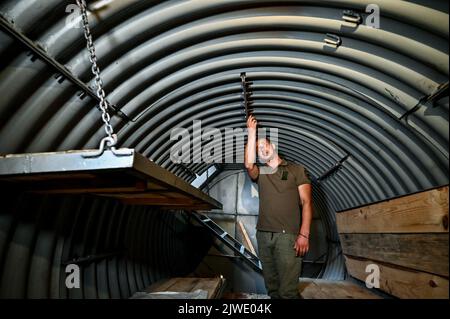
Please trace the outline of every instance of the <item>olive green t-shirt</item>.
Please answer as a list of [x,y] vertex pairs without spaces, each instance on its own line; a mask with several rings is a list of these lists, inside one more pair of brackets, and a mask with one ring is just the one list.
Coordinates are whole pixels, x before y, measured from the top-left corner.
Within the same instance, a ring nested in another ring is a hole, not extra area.
[[259,215],[256,228],[262,231],[266,231],[298,234],[300,227],[301,220],[300,201],[298,186],[304,184],[311,184],[311,180],[309,174],[302,165],[282,160],[279,166],[274,170],[267,166],[260,167],[260,173],[257,180],[259,188]]

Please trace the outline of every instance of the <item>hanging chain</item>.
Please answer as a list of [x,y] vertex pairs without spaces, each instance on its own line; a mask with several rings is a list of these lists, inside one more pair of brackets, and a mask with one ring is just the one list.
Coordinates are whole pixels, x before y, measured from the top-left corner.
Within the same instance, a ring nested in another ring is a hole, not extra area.
[[111,118],[108,112],[108,103],[105,97],[105,92],[103,88],[103,82],[100,76],[100,70],[97,64],[97,58],[95,48],[89,26],[86,1],[84,0],[76,0],[77,4],[81,11],[82,20],[84,31],[84,35],[87,42],[87,48],[90,54],[89,59],[92,65],[91,70],[95,78],[96,89],[97,87],[96,93],[100,101],[99,106],[102,113],[101,117],[104,124],[104,128],[107,136],[101,143],[101,148],[105,146],[105,142],[110,148],[117,143],[117,137],[114,133],[112,125],[110,123]]
[[111,118],[108,112],[108,103],[105,97],[105,92],[103,88],[103,82],[100,76],[100,70],[97,64],[97,58],[93,41],[89,26],[86,1],[84,0],[76,0],[81,12],[85,38],[87,42],[87,48],[89,52],[89,59],[92,65],[91,70],[95,78],[95,83],[97,88],[96,93],[100,101],[99,106],[102,113],[101,117],[104,124],[104,128],[107,136],[102,139],[98,151],[88,153],[82,156],[88,158],[101,156],[104,153],[105,147],[111,150],[112,153],[117,156],[128,156],[133,155],[133,150],[127,148],[117,149],[114,147],[117,143],[117,135],[114,133],[112,125],[110,123]]

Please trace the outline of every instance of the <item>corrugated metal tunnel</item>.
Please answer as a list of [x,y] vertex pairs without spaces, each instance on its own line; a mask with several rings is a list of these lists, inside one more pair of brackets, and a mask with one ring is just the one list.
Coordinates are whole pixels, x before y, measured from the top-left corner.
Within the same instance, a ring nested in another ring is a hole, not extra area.
[[[304,277],[327,280],[360,279],[344,255],[382,261],[389,265],[393,262],[350,251],[343,226],[337,223],[337,217],[354,209],[443,188],[448,195],[449,152],[448,45],[448,3],[444,1],[357,1],[256,1],[252,0],[178,1],[88,0],[88,14],[107,98],[113,108],[111,123],[117,133],[119,146],[133,149],[186,182],[191,183],[220,202],[224,207],[211,210],[208,215],[235,237],[239,237],[238,222],[243,222],[253,244],[258,208],[251,184],[240,163],[173,163],[170,158],[172,129],[182,127],[192,132],[194,121],[201,120],[202,127],[216,127],[224,134],[226,128],[245,128],[245,111],[242,105],[241,72],[251,81],[253,112],[263,127],[278,129],[279,153],[286,159],[304,165],[312,175],[314,211],[311,250],[305,258]],[[0,222],[0,296],[18,298],[127,298],[160,279],[193,274],[224,275],[233,292],[264,293],[262,277],[247,266],[222,257],[223,249],[203,228],[192,222],[186,210],[124,204],[119,200],[87,194],[40,194],[16,191],[2,183]],[[92,149],[97,148],[104,132],[84,37],[75,1],[1,0],[0,8],[0,155]],[[426,228],[367,231],[357,228],[349,232],[355,235],[363,233],[394,234],[428,233],[431,242],[448,247],[448,212],[447,225],[434,230]],[[423,271],[448,288],[448,251],[445,270],[423,267],[421,261],[399,264],[407,270]],[[82,265],[82,290],[66,288],[64,266],[75,259]],[[396,290],[381,289],[390,296],[405,297]],[[237,156],[242,145],[236,144],[233,151]]]

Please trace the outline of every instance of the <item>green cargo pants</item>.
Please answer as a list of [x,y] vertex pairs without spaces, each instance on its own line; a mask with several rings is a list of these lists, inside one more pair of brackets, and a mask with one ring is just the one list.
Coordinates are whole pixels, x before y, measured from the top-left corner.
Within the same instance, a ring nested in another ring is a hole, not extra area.
[[294,249],[294,245],[297,237],[295,234],[281,233],[277,233],[257,230],[256,236],[258,245],[258,252],[263,268],[263,275],[268,295],[272,298],[276,299],[280,298],[285,299],[291,299],[300,298],[298,288],[299,278],[301,273],[302,261],[302,257],[297,257]]

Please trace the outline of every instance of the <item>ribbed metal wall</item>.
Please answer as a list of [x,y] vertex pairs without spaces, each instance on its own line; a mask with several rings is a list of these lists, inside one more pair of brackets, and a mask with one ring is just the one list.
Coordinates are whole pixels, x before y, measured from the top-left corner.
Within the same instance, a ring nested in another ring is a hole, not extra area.
[[[448,183],[448,95],[434,103],[424,101],[448,82],[448,3],[444,1],[349,0],[335,1],[235,1],[225,0],[203,1],[144,1],[116,0],[90,17],[108,100],[123,112],[112,117],[113,124],[118,132],[120,145],[132,147],[190,182],[194,177],[189,171],[201,173],[208,164],[186,164],[187,169],[169,162],[170,132],[173,127],[190,127],[193,120],[203,120],[203,126],[226,127],[245,127],[244,114],[241,103],[239,74],[245,71],[252,84],[255,113],[262,126],[279,128],[280,151],[285,157],[304,164],[316,179],[348,154],[339,171],[322,182],[313,197],[328,221],[330,232],[335,234],[334,212]],[[0,34],[0,153],[29,152],[95,148],[103,134],[99,113],[92,98],[79,96],[80,90],[3,30]],[[11,0],[0,2],[0,14],[9,25],[31,40],[78,78],[93,85],[81,28],[72,28],[68,2],[57,0]],[[372,2],[379,5],[381,17],[379,30],[362,24],[357,27],[348,26],[342,19],[343,10],[350,9],[359,12],[366,19],[365,7]],[[338,34],[343,42],[337,49],[324,44],[326,33]]]
[[[3,192],[0,217],[0,297],[7,298],[127,298],[137,291],[141,291],[159,279],[174,276],[183,276],[193,271],[209,248],[211,241],[211,237],[200,228],[192,226],[187,220],[187,215],[180,212],[161,211],[146,207],[126,206],[115,201],[87,196],[60,196],[52,195],[11,194],[7,198]],[[80,288],[67,289],[65,283],[68,275],[65,271],[68,263],[76,263],[80,268]],[[75,262],[80,258],[89,258],[83,262]]]

